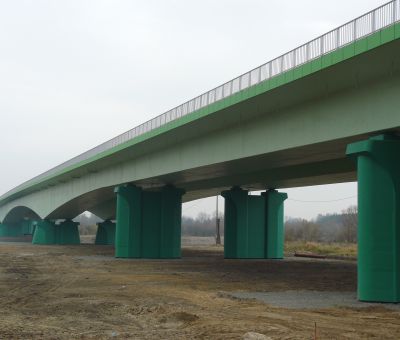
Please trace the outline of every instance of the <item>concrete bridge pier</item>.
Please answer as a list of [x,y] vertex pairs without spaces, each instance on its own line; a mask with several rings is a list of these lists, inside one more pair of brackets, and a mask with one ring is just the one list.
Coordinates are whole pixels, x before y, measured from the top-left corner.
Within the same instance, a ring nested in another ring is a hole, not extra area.
[[266,247],[266,258],[271,259],[282,259],[284,255],[284,202],[288,197],[287,193],[282,193],[272,189],[262,193],[262,195],[265,199],[265,225]]
[[80,244],[80,237],[78,228],[79,224],[78,222],[75,222],[70,219],[66,219],[66,220],[62,222],[58,227],[56,224],[56,231],[58,231],[58,235],[56,235],[56,240],[58,244],[69,244],[71,245],[76,244]]
[[115,256],[126,258],[179,258],[181,255],[181,211],[183,190],[170,186],[166,186],[159,192],[145,191],[138,187],[131,185],[122,185],[115,188],[117,196],[117,218],[115,244]]
[[55,222],[48,220],[44,220],[37,222],[35,232],[33,236],[32,243],[35,244],[80,244],[80,240],[78,228],[79,223],[75,222],[69,219],[67,219],[59,225],[56,225]]
[[42,220],[37,222],[35,230],[32,241],[32,244],[56,244],[56,233],[55,229],[56,227],[55,222],[48,220]]
[[106,221],[97,224],[98,228],[96,234],[95,244],[98,245],[114,245],[115,243],[115,234],[116,224],[114,223],[110,220],[104,220]]
[[222,192],[222,195],[225,199],[225,227],[224,250],[225,258],[260,258],[279,259],[283,258],[284,231],[283,216],[283,202],[287,197],[287,193],[280,193],[275,190],[269,190],[265,192],[260,196],[252,196],[248,195],[248,191],[238,187],[234,187],[230,190]]
[[34,231],[34,227],[35,221],[31,220],[24,220],[19,222],[13,223],[0,224],[0,237],[18,237],[26,235],[32,235]]
[[358,298],[362,301],[391,302],[400,302],[400,137],[388,135],[380,135],[363,141],[350,144],[347,148],[347,155],[357,158],[358,184],[358,209],[359,215],[358,238]]

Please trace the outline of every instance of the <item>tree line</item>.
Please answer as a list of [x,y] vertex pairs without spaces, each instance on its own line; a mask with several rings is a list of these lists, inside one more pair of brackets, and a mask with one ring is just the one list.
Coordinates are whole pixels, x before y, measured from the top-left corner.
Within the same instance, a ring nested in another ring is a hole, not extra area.
[[[350,206],[338,214],[331,214],[319,215],[314,219],[309,220],[300,218],[286,218],[285,223],[285,240],[290,241],[321,242],[336,242],[357,243],[357,233],[358,215],[356,206]],[[195,217],[182,216],[182,236],[199,236],[214,237],[216,234],[216,222],[215,211],[212,215],[202,212]],[[76,218],[75,221],[80,222],[80,234],[95,234],[97,229],[96,223],[103,221],[93,214],[84,213]],[[220,217],[220,235],[223,236],[224,232],[224,220],[223,213]]]
[[357,235],[358,213],[356,206],[350,206],[339,214],[331,214],[319,215],[313,220],[294,218],[288,218],[285,222],[285,237],[287,241],[303,241],[324,242],[328,243],[333,242],[357,243]]
[[[286,218],[285,225],[285,238],[287,241],[324,242],[338,242],[357,243],[357,234],[358,214],[356,206],[350,206],[340,213],[319,215],[314,219],[309,220],[300,218]],[[215,236],[216,232],[216,227],[215,212],[212,216],[203,212],[194,218],[182,216],[182,235],[187,236]],[[224,225],[224,221],[222,216],[220,223],[220,229],[221,235],[223,235]]]

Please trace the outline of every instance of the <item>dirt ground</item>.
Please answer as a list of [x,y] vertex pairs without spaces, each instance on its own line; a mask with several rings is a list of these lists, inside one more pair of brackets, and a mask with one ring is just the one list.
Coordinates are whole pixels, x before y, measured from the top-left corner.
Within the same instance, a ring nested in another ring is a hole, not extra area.
[[224,260],[221,247],[187,247],[183,249],[183,258],[178,260],[131,260],[113,258],[113,248],[108,246],[83,245],[79,246],[42,246],[19,243],[0,243],[0,339],[230,339],[242,339],[246,332],[262,333],[272,339],[314,339],[315,322],[317,326],[318,339],[398,339],[400,332],[400,313],[382,305],[364,308],[292,309],[280,308],[254,300],[231,298],[228,292],[264,292],[298,290],[337,291],[356,291],[356,263],[330,260],[308,260],[291,258],[281,261],[259,260]]

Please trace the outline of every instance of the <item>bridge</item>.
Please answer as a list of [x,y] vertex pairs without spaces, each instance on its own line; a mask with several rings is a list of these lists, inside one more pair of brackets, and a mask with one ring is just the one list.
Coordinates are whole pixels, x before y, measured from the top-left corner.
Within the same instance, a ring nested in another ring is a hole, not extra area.
[[[18,186],[0,197],[0,237],[33,232],[33,244],[79,244],[78,224],[71,220],[84,211],[90,211],[105,220],[98,228],[97,243],[115,243],[115,256],[132,258],[180,258],[181,206],[183,202],[219,194],[225,196],[225,258],[258,258],[279,259],[283,257],[283,207],[286,194],[277,190],[292,187],[353,181],[359,180],[359,219],[358,298],[363,301],[400,302],[400,115],[398,101],[400,90],[400,2],[396,0],[388,3],[305,44],[124,133]],[[248,191],[265,190],[261,196],[251,196]]]

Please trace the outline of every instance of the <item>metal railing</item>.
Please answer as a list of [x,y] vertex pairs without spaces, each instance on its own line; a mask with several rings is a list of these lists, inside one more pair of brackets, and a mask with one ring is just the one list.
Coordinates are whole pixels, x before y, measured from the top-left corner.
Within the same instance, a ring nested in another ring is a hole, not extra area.
[[33,178],[7,193],[3,197],[27,185],[31,184],[68,167],[128,141],[207,106],[283,73],[338,49],[378,31],[400,20],[400,0],[395,0],[389,2],[329,32],[297,48],[227,82],[156,117],[69,160]]

